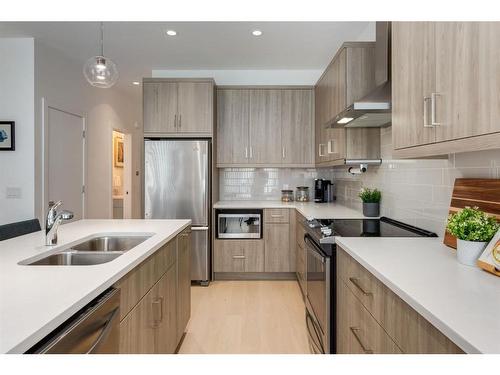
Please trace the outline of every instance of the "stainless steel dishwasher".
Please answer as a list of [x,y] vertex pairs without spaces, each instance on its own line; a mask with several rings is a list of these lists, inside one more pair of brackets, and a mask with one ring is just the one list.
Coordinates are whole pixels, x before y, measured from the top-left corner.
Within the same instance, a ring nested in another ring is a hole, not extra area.
[[95,299],[69,319],[43,340],[28,351],[27,353],[40,354],[118,354],[119,350],[119,322],[120,290],[111,288]]

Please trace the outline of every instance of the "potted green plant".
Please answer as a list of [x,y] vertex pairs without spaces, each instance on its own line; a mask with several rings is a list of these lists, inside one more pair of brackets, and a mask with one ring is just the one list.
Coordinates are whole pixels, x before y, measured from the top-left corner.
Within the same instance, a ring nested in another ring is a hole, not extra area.
[[359,195],[363,203],[363,212],[364,216],[371,217],[375,217],[379,216],[380,208],[381,193],[378,189],[362,188]]
[[447,223],[447,229],[453,236],[457,238],[457,258],[460,263],[472,266],[476,265],[477,260],[497,231],[500,225],[494,218],[488,215],[476,207],[465,207],[465,208],[453,214],[449,215]]

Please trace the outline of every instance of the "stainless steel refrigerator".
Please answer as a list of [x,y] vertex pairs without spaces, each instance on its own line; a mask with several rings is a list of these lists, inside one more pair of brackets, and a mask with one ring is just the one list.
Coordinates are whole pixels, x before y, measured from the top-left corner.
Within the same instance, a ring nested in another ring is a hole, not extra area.
[[192,244],[191,279],[208,286],[209,276],[210,242],[209,216],[210,210],[210,162],[211,140],[173,139],[145,139],[144,214],[145,219],[192,219]]

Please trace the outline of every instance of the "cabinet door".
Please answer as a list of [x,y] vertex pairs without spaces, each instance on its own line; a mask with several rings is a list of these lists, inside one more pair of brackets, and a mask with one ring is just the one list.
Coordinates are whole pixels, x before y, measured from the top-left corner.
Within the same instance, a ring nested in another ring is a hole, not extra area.
[[289,238],[289,224],[265,224],[265,231],[264,235],[265,243],[265,272],[295,272],[295,254],[290,245]]
[[431,122],[431,93],[435,91],[435,23],[429,22],[392,22],[392,132],[394,149],[398,149],[427,144],[435,142],[436,132],[435,128],[429,126]]
[[157,309],[160,311],[155,313],[155,321],[159,320],[159,324],[156,338],[157,342],[157,349],[156,353],[165,354],[171,354],[175,352],[178,343],[177,336],[177,271],[175,266],[172,266],[158,282],[160,307]]
[[312,90],[283,90],[282,95],[282,164],[313,164],[313,136],[314,132],[312,111],[313,95]]
[[282,160],[281,121],[281,90],[263,89],[250,90],[250,116],[249,121],[250,137],[249,160],[250,164],[280,164]]
[[500,22],[438,22],[436,26],[436,93],[439,95],[435,97],[436,122],[441,124],[436,127],[437,138],[438,142],[463,138],[491,133],[500,132]]
[[202,133],[211,134],[213,121],[213,84],[209,82],[179,82],[178,87],[178,132],[183,133]]
[[315,88],[315,163],[318,164],[326,160],[326,148],[325,137],[326,131],[324,127],[324,106],[325,100],[324,91],[325,93],[323,79],[318,82]]
[[150,290],[124,319],[120,322],[120,354],[152,354],[157,352],[156,339],[157,332],[160,322],[160,317],[158,312],[161,307],[161,294],[160,289],[161,287],[158,281]]
[[350,291],[340,278],[338,279],[337,292],[337,354],[402,354],[402,352],[383,329]]
[[244,164],[248,163],[249,149],[249,128],[248,124],[249,120],[249,90],[226,89],[222,89],[218,91],[217,107],[218,105],[217,118],[217,164]]
[[191,248],[192,244],[191,233],[190,231],[183,231],[178,237],[177,249],[178,251],[178,267],[177,271],[178,283],[178,288],[177,315],[178,319],[177,324],[177,340],[179,341],[183,335],[190,318],[191,306]]
[[177,106],[177,83],[167,82],[145,82],[143,86],[143,106],[144,132],[163,133],[176,133]]

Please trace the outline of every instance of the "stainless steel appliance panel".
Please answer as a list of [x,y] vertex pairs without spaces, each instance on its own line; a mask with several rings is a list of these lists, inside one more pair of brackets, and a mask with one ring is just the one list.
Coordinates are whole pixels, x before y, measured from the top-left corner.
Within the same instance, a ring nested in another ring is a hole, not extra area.
[[192,233],[192,242],[191,265],[191,280],[196,281],[208,282],[209,278],[209,250],[208,252],[209,244],[209,227],[191,227]]
[[[331,277],[331,259],[323,254],[320,248],[314,241],[310,235],[306,234],[304,240],[307,248],[306,267],[306,289],[307,303],[311,321],[307,321],[308,325],[309,337],[312,346],[320,347],[324,353],[330,353],[330,325],[331,313],[330,309],[331,303],[330,297]],[[317,337],[321,337],[321,345],[316,344]],[[313,326],[314,330],[310,330],[309,326]]]
[[145,140],[145,165],[144,206],[146,219],[192,219],[192,226],[208,226],[209,184],[209,140]]
[[231,213],[217,212],[217,238],[224,239],[260,239],[262,236],[262,213]]
[[103,295],[84,309],[75,317],[56,330],[51,336],[38,345],[27,353],[46,354],[119,354],[119,321],[120,291],[112,288],[109,292]]

